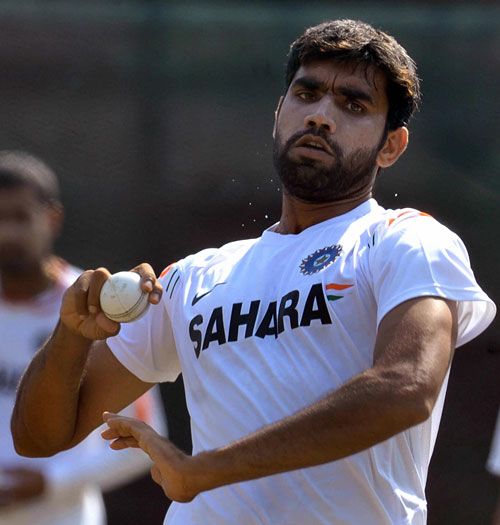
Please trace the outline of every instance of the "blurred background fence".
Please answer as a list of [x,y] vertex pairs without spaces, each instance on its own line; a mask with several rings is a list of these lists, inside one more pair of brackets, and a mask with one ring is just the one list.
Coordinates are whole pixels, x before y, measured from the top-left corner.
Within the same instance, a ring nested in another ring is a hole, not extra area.
[[[412,206],[429,212],[461,235],[467,245],[479,281],[496,302],[500,302],[499,242],[500,164],[500,4],[491,2],[431,3],[292,1],[261,2],[89,1],[0,1],[0,149],[24,149],[44,158],[61,177],[67,217],[65,230],[58,244],[58,253],[80,267],[106,266],[114,271],[131,267],[146,259],[158,270],[188,253],[243,237],[254,237],[279,218],[280,190],[271,162],[273,112],[282,90],[285,58],[290,42],[308,26],[332,18],[360,18],[393,34],[417,61],[424,92],[423,106],[411,126],[410,148],[396,166],[382,175],[375,196],[386,207]],[[431,525],[487,524],[498,486],[484,469],[500,395],[499,322],[456,354],[438,445],[430,469],[428,488]],[[164,391],[171,422],[183,416],[178,390]],[[117,523],[128,523],[123,515]]]

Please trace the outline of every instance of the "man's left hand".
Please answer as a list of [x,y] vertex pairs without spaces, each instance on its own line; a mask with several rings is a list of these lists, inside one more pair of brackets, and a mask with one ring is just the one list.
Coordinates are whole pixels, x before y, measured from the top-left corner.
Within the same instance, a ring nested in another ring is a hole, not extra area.
[[112,441],[110,447],[115,450],[121,450],[127,448],[140,448],[149,456],[153,463],[151,470],[151,476],[156,483],[161,486],[164,492],[169,499],[180,502],[189,502],[202,490],[198,478],[195,458],[186,454],[172,444],[168,439],[161,436],[145,423],[136,419],[117,415],[106,411],[103,415],[103,419],[108,426],[101,434],[104,439]]

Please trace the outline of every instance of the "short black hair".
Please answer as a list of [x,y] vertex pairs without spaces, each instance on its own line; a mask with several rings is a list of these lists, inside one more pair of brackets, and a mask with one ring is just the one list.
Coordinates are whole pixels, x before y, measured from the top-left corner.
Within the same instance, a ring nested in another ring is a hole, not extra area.
[[54,171],[45,163],[40,159],[31,154],[24,151],[4,150],[0,152],[0,189],[19,187],[28,187],[34,190],[35,193],[42,203],[52,203],[60,201],[60,192],[58,180]]
[[328,21],[307,29],[303,34],[292,43],[288,57],[285,82],[287,91],[299,67],[308,61],[316,59],[332,59],[341,63],[362,64],[380,69],[384,73],[387,80],[387,94],[389,105],[386,128],[392,130],[408,124],[411,117],[418,107],[421,98],[420,85],[415,63],[402,46],[391,36],[363,22],[348,19],[342,20]]

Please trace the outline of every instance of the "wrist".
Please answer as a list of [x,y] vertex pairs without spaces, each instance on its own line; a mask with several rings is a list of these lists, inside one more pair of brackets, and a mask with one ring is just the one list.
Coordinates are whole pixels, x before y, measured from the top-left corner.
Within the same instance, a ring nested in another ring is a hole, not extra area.
[[70,344],[86,347],[90,347],[93,341],[92,339],[86,337],[79,332],[66,325],[60,318],[53,333],[52,338],[65,344],[72,343]]
[[222,485],[220,482],[216,463],[212,451],[206,451],[190,457],[191,467],[190,465],[191,474],[190,479],[194,480],[191,489],[192,493],[192,497],[194,497],[200,493],[214,489]]
[[242,480],[237,478],[237,474],[234,469],[234,463],[227,458],[227,454],[224,453],[224,449],[215,449],[202,452],[192,457],[194,473],[193,479],[195,479],[195,490],[196,494],[213,489]]
[[47,364],[52,363],[59,368],[62,364],[67,362],[73,369],[73,366],[82,367],[86,359],[93,341],[81,335],[76,333],[66,326],[63,322],[59,321],[52,335],[45,345]]

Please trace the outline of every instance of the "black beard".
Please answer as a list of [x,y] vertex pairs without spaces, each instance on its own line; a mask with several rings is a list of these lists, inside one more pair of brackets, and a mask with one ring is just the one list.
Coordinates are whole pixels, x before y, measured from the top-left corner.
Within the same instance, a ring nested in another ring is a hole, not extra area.
[[[310,130],[302,131],[295,134],[283,145],[278,133],[274,141],[273,154],[274,165],[287,193],[301,200],[314,203],[322,203],[348,199],[357,195],[364,189],[373,185],[377,172],[376,158],[379,150],[378,146],[373,149],[361,148],[345,157],[338,144],[334,143],[320,127]],[[289,151],[293,144],[303,136],[308,134],[320,137],[329,144],[334,154],[334,166],[329,168],[312,159],[303,159],[299,162],[293,161],[288,156]]]

